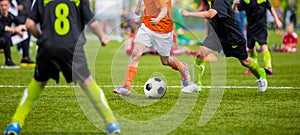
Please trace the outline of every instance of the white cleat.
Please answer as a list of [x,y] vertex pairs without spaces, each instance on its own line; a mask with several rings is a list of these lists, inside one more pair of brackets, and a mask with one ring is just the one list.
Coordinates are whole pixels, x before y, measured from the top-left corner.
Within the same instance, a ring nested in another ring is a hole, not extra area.
[[266,79],[263,79],[261,78],[257,80],[258,84],[258,90],[261,92],[265,92],[267,88],[268,84]]
[[194,83],[192,83],[187,86],[181,89],[181,92],[185,93],[189,93],[187,94],[194,92],[200,92],[202,89],[202,85],[200,86]]

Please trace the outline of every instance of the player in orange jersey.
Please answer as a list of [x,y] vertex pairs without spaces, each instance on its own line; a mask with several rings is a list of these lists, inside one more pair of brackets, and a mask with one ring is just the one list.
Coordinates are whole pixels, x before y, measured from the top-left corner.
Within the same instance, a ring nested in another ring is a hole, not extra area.
[[[134,49],[131,56],[126,72],[124,80],[124,85],[120,87],[114,88],[114,93],[126,96],[130,96],[131,87],[138,68],[138,62],[145,50],[152,46],[157,49],[160,58],[163,65],[172,67],[174,70],[178,70],[181,75],[183,85],[186,86],[190,83],[190,77],[187,64],[180,61],[174,57],[170,57],[170,52],[173,42],[173,21],[171,18],[171,0],[143,0],[145,8],[144,13],[141,19],[141,25],[138,31],[134,40]],[[138,16],[141,12],[141,8],[142,0],[139,0],[135,12]]]

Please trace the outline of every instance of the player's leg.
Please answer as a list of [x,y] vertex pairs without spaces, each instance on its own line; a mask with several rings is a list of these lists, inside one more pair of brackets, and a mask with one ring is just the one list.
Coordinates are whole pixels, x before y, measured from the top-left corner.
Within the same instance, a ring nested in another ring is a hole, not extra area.
[[113,92],[117,94],[123,95],[125,96],[129,96],[130,94],[130,90],[131,90],[134,78],[136,75],[138,68],[138,62],[140,58],[147,48],[148,47],[142,44],[137,42],[135,45],[133,52],[130,58],[128,66],[127,66],[124,78],[124,85],[121,87],[116,87]]
[[133,83],[134,78],[136,75],[138,68],[138,62],[143,53],[147,50],[147,48],[151,47],[151,38],[148,33],[147,30],[149,31],[143,24],[139,29],[134,40],[134,48],[129,61],[126,71],[124,79],[124,85],[121,87],[116,87],[113,92],[121,95],[128,96],[130,95],[130,91]]
[[207,57],[209,55],[214,55],[212,56],[216,58],[216,56],[215,56],[213,51],[210,49],[204,46],[200,46],[197,52],[195,60],[195,64],[197,68],[198,74],[198,79],[197,83],[201,88],[202,90],[202,79],[205,69],[206,64],[205,57]]
[[106,133],[111,134],[120,133],[120,127],[110,108],[106,98],[103,91],[102,90],[97,84],[93,78],[92,76],[88,76],[88,78],[87,78],[82,82],[80,84],[81,87],[88,96],[91,102],[96,109],[100,114],[105,121],[107,126],[106,129]]
[[67,82],[79,82],[79,83],[81,87],[89,98],[90,102],[92,103],[94,107],[97,111],[102,117],[105,121],[107,126],[106,131],[108,133],[118,133],[120,132],[120,128],[107,102],[107,100],[103,92],[91,75],[89,70],[88,67],[86,57],[84,52],[83,45],[77,45],[74,54],[72,50],[66,51],[62,54],[61,55],[66,59],[62,59],[59,66],[60,66],[62,70],[61,70]]
[[34,61],[31,60],[29,56],[30,48],[29,49],[30,45],[29,46],[30,42],[30,35],[29,33],[29,38],[25,40],[20,43],[21,45],[21,46],[23,53],[22,55],[24,56],[22,57],[20,65],[23,66],[35,66],[35,65]]
[[175,57],[165,56],[161,56],[160,54],[160,59],[163,65],[172,67],[172,69],[179,71],[181,75],[182,80],[182,84],[185,86],[187,86],[190,82],[190,75],[187,63],[182,62],[180,61]]
[[154,37],[156,37],[152,39],[153,46],[154,46],[158,53],[160,57],[160,59],[163,65],[172,67],[175,70],[179,71],[181,75],[183,85],[186,86],[190,83],[190,76],[187,63],[184,63],[180,61],[175,57],[170,57],[170,55],[171,49],[173,45],[173,32],[172,32],[164,34],[156,33],[153,34]]
[[198,79],[196,83],[197,84],[192,83],[186,87],[184,87],[181,91],[185,93],[187,93],[198,92],[202,90],[202,79],[205,69],[206,64],[205,57],[211,54],[213,54],[213,51],[210,49],[204,46],[200,46],[196,54],[196,57],[194,61],[197,69],[198,74],[197,74]]
[[43,90],[47,82],[48,81],[41,82],[34,79],[32,79],[28,86],[25,89],[23,95],[17,108],[16,111],[13,116],[11,122],[11,124],[6,127],[8,128],[4,131],[4,135],[8,135],[14,133],[18,135],[24,123],[25,118],[34,107],[34,106]]
[[[257,43],[253,38],[254,37],[250,34],[247,34],[247,45],[249,49],[248,52],[249,57],[252,58],[256,63],[258,60],[258,54],[255,47]],[[252,74],[251,70],[248,70],[244,73],[246,74],[250,74],[248,75]]]
[[261,69],[257,62],[253,59],[249,57],[243,60],[240,59],[241,64],[246,67],[250,70],[251,70],[251,71],[256,78],[258,83],[258,87],[259,91],[264,92],[266,90],[267,86],[266,73],[262,67]]
[[135,42],[135,46],[132,54],[130,58],[129,63],[127,67],[124,79],[124,86],[122,87],[128,88],[126,89],[131,90],[131,87],[133,83],[134,78],[136,75],[138,68],[138,63],[140,58],[145,51],[148,47],[142,44],[137,42],[136,44]]
[[273,74],[271,59],[271,55],[268,48],[267,44],[264,44],[261,46],[262,50],[263,57],[264,63],[264,68],[267,74],[271,75],[272,74]]

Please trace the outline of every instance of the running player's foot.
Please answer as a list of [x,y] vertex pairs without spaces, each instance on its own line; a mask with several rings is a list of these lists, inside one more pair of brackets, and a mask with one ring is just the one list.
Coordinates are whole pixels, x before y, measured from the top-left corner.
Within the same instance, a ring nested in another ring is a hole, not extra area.
[[35,65],[34,61],[33,61],[30,59],[22,59],[20,65],[20,66],[24,67],[29,66],[30,67],[34,67]]
[[202,89],[202,84],[198,85],[194,83],[192,83],[187,86],[181,89],[181,92],[185,93],[200,92]]
[[252,71],[251,70],[247,70],[245,73],[245,74],[250,75],[252,74]]
[[19,123],[18,122],[14,122],[14,123],[9,124],[4,132],[4,135],[18,135],[21,129],[21,127]]
[[264,68],[265,72],[269,75],[272,75],[273,74],[273,70],[270,68]]
[[188,66],[186,63],[183,63],[183,64],[185,67],[183,71],[180,71],[181,76],[182,80],[183,87],[184,86],[188,86],[190,81],[190,75],[189,71]]
[[116,87],[113,91],[114,93],[124,96],[130,96],[130,92],[132,92],[130,90],[124,87]]
[[120,127],[121,126],[117,123],[112,122],[110,123],[109,124],[106,128],[106,132],[105,130],[106,134],[119,134],[121,132]]
[[259,69],[263,72],[263,74],[260,78],[260,79],[257,80],[258,84],[258,89],[260,92],[264,92],[267,88],[268,84],[266,78],[266,73],[264,69],[263,68]]
[[1,66],[1,68],[20,68],[20,66],[17,66],[14,62],[10,61],[6,61],[4,66]]

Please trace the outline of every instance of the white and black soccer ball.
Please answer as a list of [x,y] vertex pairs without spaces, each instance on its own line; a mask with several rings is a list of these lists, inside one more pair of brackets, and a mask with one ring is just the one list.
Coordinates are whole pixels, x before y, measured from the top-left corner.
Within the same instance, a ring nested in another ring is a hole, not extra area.
[[166,84],[162,79],[155,77],[153,78],[151,78],[147,81],[146,82],[144,86],[144,92],[146,96],[147,97],[151,99],[159,99],[163,97],[165,95],[166,91]]

